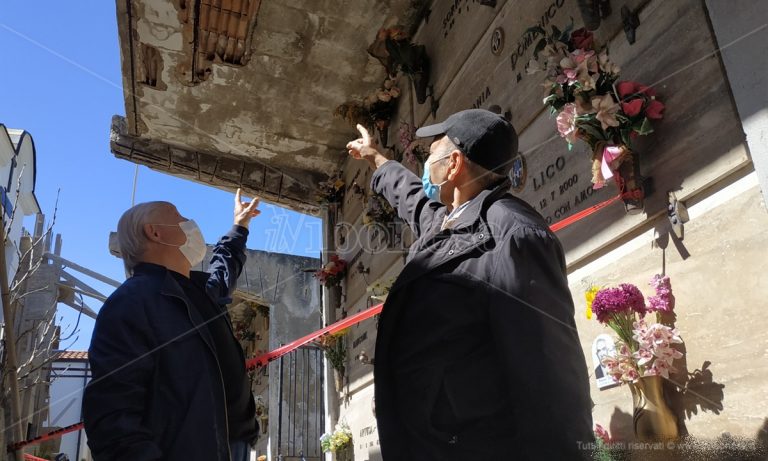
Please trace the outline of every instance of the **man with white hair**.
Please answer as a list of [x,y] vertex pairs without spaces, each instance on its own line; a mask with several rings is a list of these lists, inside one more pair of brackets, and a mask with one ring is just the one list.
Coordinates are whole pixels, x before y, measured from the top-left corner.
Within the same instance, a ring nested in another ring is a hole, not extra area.
[[169,202],[150,202],[137,205],[125,212],[118,223],[118,243],[129,278],[105,302],[98,315],[89,351],[93,378],[86,389],[83,405],[84,422],[94,460],[161,460],[242,461],[248,459],[249,443],[255,442],[258,432],[254,402],[246,372],[244,354],[234,335],[226,309],[246,258],[244,252],[250,220],[259,214],[258,201],[242,202],[239,188],[235,197],[234,226],[214,247],[208,273],[191,271],[205,259],[206,246],[198,225],[183,216]]

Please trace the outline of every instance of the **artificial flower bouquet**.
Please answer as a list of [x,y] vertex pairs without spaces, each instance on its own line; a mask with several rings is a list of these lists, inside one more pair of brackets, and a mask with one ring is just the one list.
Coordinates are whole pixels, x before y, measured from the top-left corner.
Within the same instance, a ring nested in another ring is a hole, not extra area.
[[424,146],[423,142],[416,138],[415,133],[416,130],[414,126],[406,122],[401,122],[398,132],[398,138],[400,146],[402,150],[402,159],[404,162],[414,166],[421,166],[426,160],[429,155],[429,151],[427,147]]
[[391,223],[397,218],[397,214],[395,210],[383,196],[379,194],[373,194],[369,197],[362,220],[364,225],[369,226],[375,225],[376,223],[385,224]]
[[382,302],[386,301],[389,292],[394,283],[395,278],[390,278],[386,279],[381,279],[377,280],[366,289],[370,297],[376,301]]
[[[641,291],[633,284],[621,284],[617,287],[600,289],[594,286],[586,293],[588,318],[595,316],[599,322],[612,328],[618,336],[617,350],[615,355],[603,358],[602,364],[617,382],[632,383],[645,376],[660,376],[668,378],[669,374],[677,371],[672,363],[684,355],[673,346],[682,342],[677,329],[661,323],[660,315],[671,314],[675,306],[669,276],[654,275],[650,283],[656,294],[648,298],[647,305]],[[645,319],[646,315],[656,313],[656,322],[648,323]]]
[[232,323],[235,336],[238,341],[251,341],[255,340],[256,336],[255,332],[250,328],[250,321],[236,321]]
[[389,121],[394,112],[396,105],[396,101],[399,97],[401,93],[400,89],[394,79],[387,77],[379,88],[370,93],[363,101],[349,101],[338,106],[335,110],[334,115],[342,118],[352,125],[361,124],[367,127],[375,126],[380,129],[389,125]]
[[336,173],[327,180],[319,183],[318,186],[318,198],[321,202],[328,203],[340,203],[343,199],[346,187],[344,181],[341,177],[340,173]]
[[316,346],[323,350],[329,363],[342,377],[345,372],[345,365],[347,354],[346,344],[343,337],[348,333],[348,329],[344,329],[333,334],[326,334],[317,339],[314,343]]
[[329,262],[320,269],[314,272],[314,277],[318,279],[323,286],[328,287],[332,287],[340,285],[341,282],[346,274],[347,268],[347,262],[343,259],[339,258],[338,255],[332,255]]
[[[664,104],[658,100],[654,89],[633,81],[619,81],[620,68],[610,60],[606,47],[597,47],[592,32],[583,28],[571,31],[572,25],[562,31],[553,26],[551,35],[547,35],[542,27],[529,28],[529,33],[539,34],[543,37],[536,46],[533,57],[526,67],[528,73],[546,72],[546,77],[543,83],[547,96],[542,101],[556,118],[558,132],[568,143],[570,149],[577,139],[585,140],[593,152],[592,180],[595,189],[603,187],[607,179],[613,178],[622,163],[632,161],[632,141],[639,135],[646,135],[653,132],[652,121],[663,118]],[[618,184],[622,192],[628,192],[626,185]],[[617,183],[622,179],[617,175]]]
[[352,442],[352,431],[346,423],[341,422],[336,425],[335,429],[331,434],[325,433],[320,438],[322,452],[337,452],[351,446]]
[[427,88],[430,72],[430,63],[425,46],[413,43],[407,32],[400,25],[388,28],[382,28],[378,31],[376,39],[368,48],[368,53],[379,60],[386,69],[388,75],[394,77],[400,72],[409,76],[414,82],[414,90],[418,104],[423,104],[427,96]]

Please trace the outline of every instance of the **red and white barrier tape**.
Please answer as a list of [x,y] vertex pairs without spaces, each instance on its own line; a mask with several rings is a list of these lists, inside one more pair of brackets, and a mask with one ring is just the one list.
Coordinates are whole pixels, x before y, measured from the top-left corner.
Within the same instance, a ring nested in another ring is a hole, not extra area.
[[28,454],[24,454],[24,460],[27,461],[50,461],[42,458],[41,458]]
[[246,368],[251,369],[257,367],[262,367],[266,365],[270,362],[284,355],[325,335],[333,334],[374,316],[380,313],[383,307],[382,303],[363,311],[345,318],[335,323],[296,340],[272,351],[246,361]]
[[[246,361],[246,368],[251,369],[265,366],[270,362],[284,355],[325,335],[333,334],[374,316],[380,313],[384,304],[379,304],[366,310],[345,318],[335,323],[296,340],[281,347],[267,353]],[[48,433],[35,438],[9,445],[8,452],[14,452],[26,446],[37,444],[50,439],[60,437],[67,433],[78,431],[84,427],[83,423],[81,422]],[[40,459],[25,454],[25,458],[35,460]]]

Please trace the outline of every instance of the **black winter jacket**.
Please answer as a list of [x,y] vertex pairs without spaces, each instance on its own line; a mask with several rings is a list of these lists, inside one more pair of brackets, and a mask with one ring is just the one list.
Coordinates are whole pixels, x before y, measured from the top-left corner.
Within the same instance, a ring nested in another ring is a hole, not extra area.
[[[96,461],[128,461],[173,460],[230,461],[224,388],[213,340],[201,317],[169,271],[162,266],[143,263],[135,267],[133,276],[124,282],[106,301],[98,314],[89,351],[89,359],[93,373],[92,380],[86,388],[83,405],[84,422],[90,448]],[[215,246],[208,273],[192,272],[191,277],[225,312],[245,260],[244,251],[248,230],[235,225]],[[252,402],[255,435],[256,429],[255,406]]]
[[540,215],[531,206],[508,194],[509,182],[482,192],[464,209],[451,229],[440,230],[447,207],[425,197],[420,179],[394,160],[379,166],[372,179],[372,190],[383,195],[418,237],[410,249],[406,265],[392,287],[379,321],[374,368],[376,409],[382,455],[385,461],[472,460],[575,460],[589,457],[586,449],[593,440],[588,371],[575,324],[573,302],[568,288],[563,248]]

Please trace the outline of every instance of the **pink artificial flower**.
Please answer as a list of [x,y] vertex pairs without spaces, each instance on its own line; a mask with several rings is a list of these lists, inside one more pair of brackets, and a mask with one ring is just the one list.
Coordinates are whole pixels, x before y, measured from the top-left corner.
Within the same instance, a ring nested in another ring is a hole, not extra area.
[[640,375],[638,371],[634,368],[628,368],[622,377],[623,381],[633,382],[639,379]]
[[611,75],[616,76],[620,73],[620,67],[612,62],[609,58],[607,53],[604,49],[598,56],[598,64],[600,69],[606,73]]
[[659,360],[664,361],[671,365],[675,359],[683,358],[683,354],[679,351],[671,347],[667,346],[668,347],[657,348],[654,352],[654,354]]
[[407,149],[411,143],[414,139],[415,135],[414,136],[415,131],[411,125],[406,122],[402,122],[398,130],[398,135],[399,143],[402,149]]
[[618,368],[619,367],[619,363],[617,359],[611,356],[605,356],[601,361],[601,365],[605,367],[609,372]]
[[659,360],[655,360],[653,365],[649,371],[651,371],[653,375],[658,375],[668,379],[670,374],[668,373],[678,371],[668,363],[664,361]]
[[610,436],[607,430],[604,428],[599,424],[595,424],[595,428],[594,431],[595,437],[601,440],[606,444],[610,443]]
[[560,66],[562,70],[562,73],[558,75],[556,79],[557,83],[562,84],[566,83],[570,85],[576,81],[577,81],[578,72],[577,65],[570,57],[565,57],[560,62]]
[[590,60],[584,61],[577,65],[577,73],[576,80],[581,86],[580,91],[589,91],[595,89],[596,83],[594,76],[591,72],[596,72],[597,69],[592,70],[591,68],[596,66],[595,59],[591,58]]
[[595,52],[590,50],[591,51],[587,51],[580,49],[578,49],[570,53],[571,61],[577,65],[595,56]]
[[633,355],[637,360],[637,364],[640,366],[644,365],[654,359],[654,355],[650,349],[642,347]]
[[576,106],[572,103],[565,104],[562,110],[558,115],[556,119],[558,131],[562,137],[566,139],[569,144],[573,144],[577,139],[578,132],[575,121],[577,114]]
[[612,97],[608,94],[604,95],[596,96],[591,100],[591,104],[597,111],[596,117],[601,123],[602,129],[605,130],[609,127],[615,127],[620,125],[616,117],[616,115],[619,109],[619,105],[615,103]]
[[631,352],[629,348],[626,344],[622,342],[619,347],[619,354],[622,356],[627,356],[631,354]]

